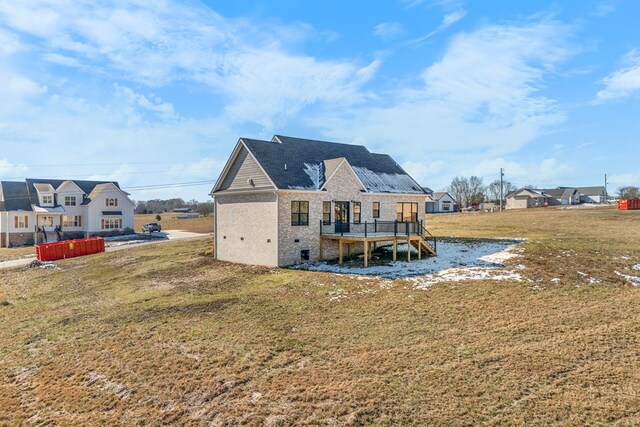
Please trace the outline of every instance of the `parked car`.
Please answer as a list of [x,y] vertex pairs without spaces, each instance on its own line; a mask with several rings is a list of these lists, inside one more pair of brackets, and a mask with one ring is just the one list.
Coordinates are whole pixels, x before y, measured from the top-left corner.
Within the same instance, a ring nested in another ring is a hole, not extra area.
[[142,232],[150,232],[148,233],[155,232],[160,232],[161,230],[161,225],[157,223],[153,222],[149,223],[147,223],[142,226]]

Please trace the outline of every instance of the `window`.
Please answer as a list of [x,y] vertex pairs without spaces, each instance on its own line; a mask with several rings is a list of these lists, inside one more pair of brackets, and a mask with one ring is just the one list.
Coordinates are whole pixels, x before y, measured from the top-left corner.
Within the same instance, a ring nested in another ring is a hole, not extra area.
[[291,225],[296,226],[309,225],[309,201],[291,201]]
[[442,210],[445,211],[451,211],[451,202],[449,201],[443,201],[442,204]]
[[76,206],[76,197],[74,196],[65,196],[64,202],[65,206]]
[[122,228],[122,219],[120,218],[105,218],[101,220],[102,229],[118,229]]
[[53,195],[43,195],[42,198],[42,204],[53,204]]
[[324,202],[323,203],[323,225],[330,225],[331,223],[331,203],[330,201],[326,201]]
[[44,216],[40,217],[40,225],[46,227],[53,227],[54,225],[54,217],[52,216]]
[[28,216],[15,216],[14,219],[14,228],[28,228]]
[[353,220],[354,224],[358,224],[361,223],[361,203],[359,202],[353,202]]
[[63,226],[66,227],[81,227],[81,216],[65,216],[67,215],[63,216]]
[[373,218],[375,219],[380,217],[380,202],[373,202]]
[[108,198],[104,201],[106,201],[106,206],[110,206],[117,207],[118,205],[118,199],[116,198]]
[[397,221],[402,222],[417,222],[418,203],[400,202],[397,205]]

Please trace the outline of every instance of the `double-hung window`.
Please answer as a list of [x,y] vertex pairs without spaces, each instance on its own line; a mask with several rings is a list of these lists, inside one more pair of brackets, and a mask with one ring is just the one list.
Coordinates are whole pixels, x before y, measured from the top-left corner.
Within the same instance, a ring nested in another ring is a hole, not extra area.
[[373,202],[373,218],[376,219],[380,218],[380,202]]
[[332,205],[330,201],[327,201],[323,202],[323,225],[330,225],[331,223],[331,211]]
[[309,201],[291,201],[291,226],[305,226],[309,224]]
[[360,224],[361,222],[361,202],[353,202],[353,220],[354,224]]

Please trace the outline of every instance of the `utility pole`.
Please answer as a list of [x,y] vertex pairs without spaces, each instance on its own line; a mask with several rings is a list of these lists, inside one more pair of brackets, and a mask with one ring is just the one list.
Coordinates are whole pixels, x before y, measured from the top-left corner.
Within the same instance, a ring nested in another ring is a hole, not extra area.
[[500,168],[500,212],[504,211],[503,210],[503,202],[504,198],[503,191],[503,187],[504,169],[502,168]]
[[605,188],[604,195],[605,199],[604,199],[603,203],[607,203],[609,202],[608,197],[608,193],[607,184],[608,186],[607,178],[607,174],[605,174],[604,177],[604,190]]

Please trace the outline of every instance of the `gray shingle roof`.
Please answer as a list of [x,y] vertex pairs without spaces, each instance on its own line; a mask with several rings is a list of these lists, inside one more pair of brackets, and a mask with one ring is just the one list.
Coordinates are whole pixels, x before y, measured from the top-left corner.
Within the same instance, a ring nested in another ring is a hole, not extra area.
[[569,198],[576,192],[576,188],[558,188],[554,189],[547,189],[539,190],[545,193],[554,198]]
[[[35,184],[50,184],[55,190],[64,182],[69,180],[46,179],[30,179],[25,179],[25,182],[18,182],[4,181],[0,182],[1,189],[4,201],[0,203],[0,211],[28,210],[32,210],[32,205],[40,206]],[[112,183],[120,189],[118,182],[104,181],[71,180],[87,195],[91,193],[97,185]],[[87,198],[82,203],[86,204],[91,200]]]
[[32,210],[26,183],[24,182],[0,181],[0,190],[2,193],[2,199],[5,200],[0,202],[0,211]]
[[412,178],[388,155],[372,153],[362,146],[282,136],[276,135],[272,141],[266,141],[244,138],[240,138],[263,168],[278,189],[301,189],[316,190],[322,186],[324,177],[324,161],[344,157],[352,167],[354,171],[367,190],[371,192],[417,194],[424,194],[422,187]]

